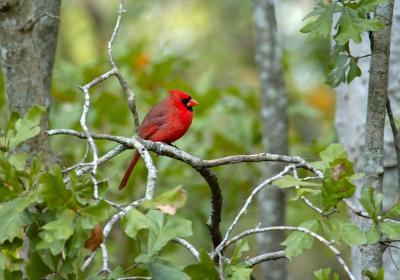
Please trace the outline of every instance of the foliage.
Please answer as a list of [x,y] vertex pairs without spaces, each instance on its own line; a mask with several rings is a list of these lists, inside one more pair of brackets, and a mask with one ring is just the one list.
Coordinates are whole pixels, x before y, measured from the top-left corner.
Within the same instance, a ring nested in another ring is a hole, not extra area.
[[[314,162],[314,166],[324,171],[324,178],[322,183],[311,182],[298,179],[288,175],[276,180],[274,184],[281,188],[295,187],[296,195],[294,199],[299,199],[311,195],[313,196],[313,200],[320,201],[323,210],[330,215],[317,216],[313,219],[304,222],[298,226],[319,234],[329,240],[342,241],[350,246],[376,243],[380,238],[378,228],[391,239],[396,240],[400,235],[400,224],[393,221],[385,221],[384,219],[390,217],[392,218],[399,217],[399,203],[393,206],[387,213],[382,215],[381,211],[382,205],[382,194],[376,193],[372,187],[368,188],[363,188],[360,199],[360,203],[371,218],[375,223],[369,231],[365,232],[360,230],[358,226],[352,222],[349,218],[338,212],[337,209],[342,207],[343,199],[351,198],[354,194],[355,190],[355,185],[351,182],[360,177],[360,174],[354,174],[352,162],[349,161],[346,152],[342,144],[331,144],[325,150],[320,153],[320,161]],[[285,251],[288,258],[296,257],[302,254],[304,250],[311,248],[315,239],[306,233],[302,232],[291,232],[283,243],[286,247]],[[329,279],[329,270],[321,270],[315,273],[316,279]],[[299,195],[299,189],[304,189],[303,186],[315,188],[302,190]]]
[[[0,206],[0,221],[4,226],[4,230],[0,234],[0,273],[3,278],[14,277],[21,274],[23,260],[20,253],[24,234],[30,239],[29,250],[31,257],[25,268],[30,279],[38,279],[54,273],[63,278],[72,278],[78,275],[84,275],[80,268],[84,260],[91,252],[83,247],[94,226],[107,220],[116,210],[103,201],[97,201],[92,198],[90,180],[84,176],[78,178],[71,173],[67,185],[60,167],[55,165],[48,171],[41,165],[39,155],[27,165],[28,158],[19,156],[24,153],[9,143],[19,142],[14,139],[20,137],[18,133],[7,133],[9,139],[4,142],[7,151],[1,158],[2,167],[0,175],[4,197]],[[199,261],[191,264],[192,260],[183,267],[177,266],[165,257],[165,249],[175,237],[186,238],[193,235],[192,222],[176,214],[176,210],[184,206],[186,202],[186,193],[181,185],[157,196],[137,209],[130,209],[123,218],[121,222],[125,235],[135,243],[135,250],[129,253],[137,266],[129,272],[142,275],[150,275],[155,279],[219,279],[218,269],[206,251],[201,250]],[[354,193],[354,186],[351,182],[355,177],[352,164],[348,159],[342,145],[332,144],[320,153],[320,160],[313,164],[325,172],[323,182],[302,180],[287,175],[274,182],[279,188],[295,187],[297,200],[310,195],[321,203],[324,210],[336,209],[343,199],[351,197]],[[368,232],[363,232],[345,216],[334,212],[328,216],[319,216],[298,225],[331,240],[342,241],[349,246],[372,243],[379,239],[378,227],[389,238],[396,239],[400,237],[399,223],[383,220],[387,217],[399,217],[399,203],[386,213],[380,213],[382,196],[374,192],[373,188],[363,190],[360,200],[361,205],[377,225]],[[244,257],[250,248],[247,240],[240,240],[231,255],[229,264],[224,264],[224,272],[228,279],[248,279],[253,270],[246,265]],[[282,244],[286,246],[286,258],[292,258],[303,254],[304,250],[312,248],[315,238],[305,233],[296,231],[289,234],[287,238]],[[40,118],[35,112],[43,112],[34,107],[21,119],[12,114],[14,124],[8,125],[8,130],[21,131],[37,131]],[[125,268],[118,266],[109,274],[109,279],[125,276]],[[330,269],[315,271],[315,279],[330,279]],[[106,184],[99,188],[102,194]],[[338,279],[338,275],[334,272],[333,279]],[[372,279],[381,279],[371,274]]]
[[[361,76],[361,70],[356,64],[361,57],[354,56],[350,53],[349,42],[361,43],[363,34],[367,32],[376,31],[383,28],[383,23],[376,19],[370,18],[370,13],[375,11],[378,5],[385,3],[388,0],[369,0],[347,1],[324,1],[320,0],[309,14],[304,19],[312,18],[300,31],[307,34],[306,39],[309,41],[316,38],[323,38],[335,41],[332,49],[331,60],[330,75],[327,82],[331,87],[336,87],[343,82],[349,83],[357,77]],[[338,20],[334,23],[333,18],[338,14]]]

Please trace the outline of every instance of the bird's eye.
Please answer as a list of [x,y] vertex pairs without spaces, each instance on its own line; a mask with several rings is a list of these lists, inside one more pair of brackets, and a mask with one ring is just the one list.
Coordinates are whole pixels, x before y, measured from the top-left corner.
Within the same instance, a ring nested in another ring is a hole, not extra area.
[[189,98],[181,98],[181,102],[186,105],[191,99],[191,97],[187,97]]

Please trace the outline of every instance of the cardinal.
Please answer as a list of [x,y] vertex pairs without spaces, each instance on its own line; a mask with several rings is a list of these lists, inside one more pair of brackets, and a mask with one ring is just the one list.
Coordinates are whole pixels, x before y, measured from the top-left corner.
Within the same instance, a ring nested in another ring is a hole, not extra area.
[[[143,139],[170,144],[182,137],[187,131],[192,123],[193,113],[193,107],[199,103],[187,93],[179,90],[168,90],[169,96],[151,109],[144,119],[139,128],[139,136]],[[119,186],[119,190],[123,189],[126,185],[132,171],[140,157],[140,154],[136,151],[134,156]]]

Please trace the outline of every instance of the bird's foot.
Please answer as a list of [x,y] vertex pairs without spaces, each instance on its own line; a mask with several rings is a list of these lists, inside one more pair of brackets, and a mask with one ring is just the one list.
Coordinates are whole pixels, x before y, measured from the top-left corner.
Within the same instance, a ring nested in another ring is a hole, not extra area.
[[172,144],[168,144],[168,145],[173,147],[179,150],[182,150],[180,148]]

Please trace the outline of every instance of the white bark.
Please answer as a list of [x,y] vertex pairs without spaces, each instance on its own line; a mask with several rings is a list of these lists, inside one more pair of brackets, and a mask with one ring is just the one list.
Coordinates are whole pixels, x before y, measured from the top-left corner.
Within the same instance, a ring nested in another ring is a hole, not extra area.
[[[364,164],[363,150],[364,146],[365,124],[367,105],[368,86],[369,74],[370,58],[368,57],[360,60],[358,64],[362,71],[362,76],[355,79],[350,85],[342,84],[336,88],[336,106],[335,123],[337,135],[339,142],[343,144],[348,152],[350,160],[353,161],[356,172],[362,172]],[[370,42],[367,34],[364,34],[362,42],[359,44],[350,43],[350,51],[355,56],[362,56],[370,53]],[[352,270],[357,279],[361,279],[361,271],[360,252],[358,247],[352,247]],[[360,180],[357,185],[357,193],[352,202],[357,205],[357,203],[362,182]],[[359,217],[354,215],[353,220],[359,224]]]

